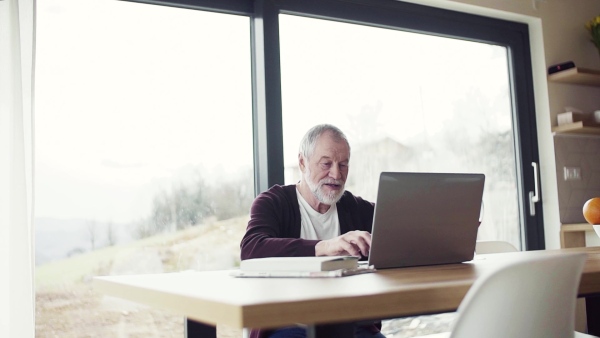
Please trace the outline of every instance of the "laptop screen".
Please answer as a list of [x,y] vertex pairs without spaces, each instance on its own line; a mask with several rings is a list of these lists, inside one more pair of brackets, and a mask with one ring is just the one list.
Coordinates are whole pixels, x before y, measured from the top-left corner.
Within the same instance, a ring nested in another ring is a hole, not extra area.
[[372,243],[368,263],[378,269],[412,266],[457,263],[472,260],[474,255],[485,179],[484,174],[464,173],[428,173],[382,172],[380,176],[372,233]]

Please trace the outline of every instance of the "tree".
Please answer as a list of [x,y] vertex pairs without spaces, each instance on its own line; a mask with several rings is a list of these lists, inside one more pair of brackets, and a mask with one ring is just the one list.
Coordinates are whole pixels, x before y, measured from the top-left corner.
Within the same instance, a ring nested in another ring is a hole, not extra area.
[[108,246],[112,246],[116,244],[117,240],[117,234],[114,228],[114,225],[112,221],[109,221],[106,228],[106,232],[107,242]]
[[219,186],[219,189],[213,189],[213,193],[211,195],[213,201],[212,208],[214,214],[218,220],[222,220],[247,214],[254,197],[252,171],[248,170],[226,183]]
[[146,238],[153,235],[159,232],[155,230],[152,223],[150,219],[140,219],[135,225],[132,232],[132,236],[137,239],[141,239]]
[[136,225],[133,236],[137,238],[144,238],[161,232],[174,231],[201,224],[208,217],[215,216],[221,220],[247,214],[254,197],[253,172],[249,169],[237,175],[227,182],[219,181],[217,187],[210,187],[199,173],[195,181],[190,184],[183,184],[173,185],[171,191],[163,190],[154,197],[151,214],[148,218],[140,220]]
[[96,247],[97,233],[98,229],[97,228],[97,224],[95,220],[88,220],[86,223],[86,228],[88,239],[90,240],[91,248],[92,252]]

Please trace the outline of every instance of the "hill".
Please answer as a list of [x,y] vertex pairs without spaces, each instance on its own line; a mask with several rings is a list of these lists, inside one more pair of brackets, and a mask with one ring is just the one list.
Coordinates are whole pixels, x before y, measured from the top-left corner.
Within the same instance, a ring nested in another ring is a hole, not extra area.
[[44,217],[37,217],[34,219],[35,237],[35,246],[36,266],[43,265],[50,262],[67,258],[77,254],[88,252],[92,250],[90,237],[92,229],[95,240],[95,248],[109,246],[107,238],[109,227],[112,235],[114,244],[124,244],[129,243],[134,240],[131,235],[133,224],[113,223],[105,223],[82,219],[59,219]]
[[[36,267],[35,275],[36,295],[36,337],[111,337],[156,336],[157,332],[161,332],[160,337],[183,337],[183,316],[167,311],[155,309],[96,293],[91,282],[94,276],[140,273],[156,273],[189,270],[207,270],[232,268],[239,265],[239,245],[247,223],[247,216],[221,221],[212,221],[172,233],[160,234],[140,240],[87,252],[68,258],[56,260]],[[241,337],[240,330],[219,327],[219,337]]]

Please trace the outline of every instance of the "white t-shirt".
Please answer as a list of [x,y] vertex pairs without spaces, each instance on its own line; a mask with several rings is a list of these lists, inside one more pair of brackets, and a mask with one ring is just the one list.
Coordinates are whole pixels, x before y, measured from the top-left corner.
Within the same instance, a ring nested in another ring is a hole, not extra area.
[[336,204],[331,205],[326,213],[322,214],[312,208],[299,192],[297,190],[297,195],[300,208],[301,220],[301,239],[320,240],[330,239],[340,235],[340,228]]

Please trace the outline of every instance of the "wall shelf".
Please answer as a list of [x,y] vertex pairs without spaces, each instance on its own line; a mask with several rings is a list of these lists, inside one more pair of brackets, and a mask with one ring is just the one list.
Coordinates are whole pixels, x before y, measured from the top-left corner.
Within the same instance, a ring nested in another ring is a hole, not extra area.
[[575,224],[561,224],[560,235],[561,244],[561,248],[582,247],[586,247],[585,231],[594,231],[593,226],[587,223],[577,223]]
[[[572,68],[548,75],[548,81],[555,82],[600,87],[600,70],[573,67],[575,68]],[[552,127],[552,131],[554,135],[559,134],[567,134],[600,135],[600,127],[594,127],[584,126],[582,121],[569,124]]]
[[549,75],[547,80],[555,82],[584,85],[591,86],[600,86],[600,71],[591,69],[579,68],[575,67]]
[[552,128],[552,132],[555,134],[577,134],[596,135],[600,136],[600,127],[593,127],[583,126],[583,122],[579,121],[574,123],[563,125],[557,126]]

